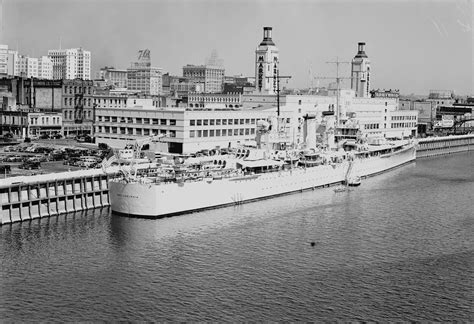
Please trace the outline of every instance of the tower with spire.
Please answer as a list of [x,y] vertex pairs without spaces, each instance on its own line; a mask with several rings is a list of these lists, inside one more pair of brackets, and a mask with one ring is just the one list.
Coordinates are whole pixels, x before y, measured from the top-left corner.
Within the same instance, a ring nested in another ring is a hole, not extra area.
[[279,66],[279,51],[272,39],[272,27],[263,27],[263,39],[256,49],[255,54],[255,86],[257,94],[276,94],[277,86],[277,78]]
[[370,62],[365,52],[365,42],[358,42],[358,51],[352,61],[352,65],[351,74],[352,77],[351,82],[351,89],[355,91],[356,97],[370,97]]

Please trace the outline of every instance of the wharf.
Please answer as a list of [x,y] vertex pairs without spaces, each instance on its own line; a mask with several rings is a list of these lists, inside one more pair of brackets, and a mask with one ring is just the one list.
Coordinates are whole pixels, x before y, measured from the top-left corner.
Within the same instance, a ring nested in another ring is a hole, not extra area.
[[118,168],[112,168],[106,173],[100,169],[81,170],[37,175],[33,176],[19,176],[0,180],[0,225],[46,217],[72,212],[76,212],[93,208],[105,207],[110,205],[109,197],[108,182],[109,176],[118,172]]
[[467,135],[457,135],[451,136],[435,137],[423,138],[418,140],[417,154],[417,158],[422,158],[450,154],[470,151],[474,151],[474,134],[469,134]]

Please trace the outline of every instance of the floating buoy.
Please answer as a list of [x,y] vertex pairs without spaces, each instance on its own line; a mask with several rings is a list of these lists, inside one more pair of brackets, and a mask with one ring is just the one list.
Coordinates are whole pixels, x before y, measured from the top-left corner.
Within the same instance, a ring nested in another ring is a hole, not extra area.
[[312,242],[310,243],[313,248],[315,246],[315,242]]

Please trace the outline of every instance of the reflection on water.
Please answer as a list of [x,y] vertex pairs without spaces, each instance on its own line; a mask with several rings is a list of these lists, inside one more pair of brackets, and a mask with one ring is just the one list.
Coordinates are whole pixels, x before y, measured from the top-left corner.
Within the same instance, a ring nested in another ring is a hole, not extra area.
[[472,209],[474,182],[474,155],[468,153],[439,158],[422,160],[382,175],[364,180],[361,186],[350,191],[339,193],[327,188],[236,206],[158,220],[136,219],[111,215],[108,208],[0,227],[0,318],[12,321],[85,321],[94,320],[201,321],[247,321],[251,320],[324,321],[362,320],[385,321],[422,321],[473,320],[474,280],[474,220]]

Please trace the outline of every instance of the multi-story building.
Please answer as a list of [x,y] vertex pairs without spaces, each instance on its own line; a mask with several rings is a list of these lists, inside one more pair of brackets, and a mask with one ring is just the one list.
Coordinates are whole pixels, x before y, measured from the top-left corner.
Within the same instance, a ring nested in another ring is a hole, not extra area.
[[74,48],[72,49],[68,49],[48,50],[48,56],[51,60],[53,65],[53,79],[76,79],[91,80],[91,52],[80,48]]
[[61,133],[62,127],[62,117],[61,113],[44,112],[46,113],[32,112],[34,113],[28,113],[27,117],[28,121],[27,132],[26,137],[34,138],[44,134],[50,135],[56,133]]
[[242,108],[242,93],[218,93],[214,94],[200,93],[190,93],[188,97],[188,106],[191,108]]
[[20,66],[19,68],[20,62],[20,56],[17,51],[12,50],[8,50],[7,67],[8,70],[7,75],[10,76],[20,76]]
[[138,51],[138,58],[136,62],[132,62],[132,66],[127,69],[127,90],[133,90],[146,95],[158,95],[162,94],[162,71],[160,68],[152,67],[151,64],[151,60],[150,51],[147,49]]
[[38,78],[38,58],[34,58],[26,56],[19,56],[19,75],[29,78]]
[[62,110],[63,134],[67,137],[83,134],[93,134],[94,108],[94,94],[93,81],[89,80],[62,80]]
[[272,39],[272,27],[264,27],[263,34],[263,40],[258,46],[255,52],[255,89],[258,94],[268,95],[269,94],[275,94],[277,89],[277,77],[279,73],[279,51]]
[[4,45],[0,44],[0,75],[6,76],[7,74],[8,76],[8,45]]
[[429,95],[426,101],[434,103],[433,104],[435,109],[436,109],[440,106],[451,106],[455,102],[454,95],[454,91],[450,90],[430,90]]
[[207,93],[218,93],[222,92],[223,88],[224,80],[224,74],[225,70],[223,66],[203,65],[189,65],[189,64],[183,67],[183,77],[188,79],[188,80],[196,85],[196,91]]
[[105,80],[106,84],[109,85],[113,86],[117,88],[127,88],[127,70],[125,69],[118,69],[111,67],[106,67],[108,66],[105,67],[100,69],[98,76],[99,79]]
[[0,87],[0,135],[5,135],[3,134],[9,133],[17,137],[25,137],[26,132],[27,120],[26,118],[27,114],[26,110],[22,109],[23,107],[17,104],[16,97],[14,93],[16,89],[8,85],[2,84]]
[[43,56],[38,59],[38,78],[43,79],[53,79],[53,65],[51,59],[46,56]]
[[16,137],[22,138],[26,137],[27,125],[27,116],[28,112],[24,110],[20,109],[11,109],[7,110],[0,110],[0,134],[4,134],[8,133],[12,134]]
[[352,65],[351,76],[352,76],[351,83],[351,89],[355,91],[355,96],[365,98],[370,97],[370,62],[365,52],[365,42],[358,42],[358,52],[355,56],[352,61]]
[[268,112],[257,111],[221,110],[206,111],[177,108],[156,109],[155,107],[137,107],[122,109],[111,108],[97,109],[95,127],[96,143],[105,143],[113,147],[122,148],[128,143],[132,143],[137,139],[162,134],[160,141],[149,146],[151,150],[175,153],[189,153],[204,149],[212,149],[218,147],[234,147],[240,143],[255,140],[256,122],[260,119],[268,118]]

